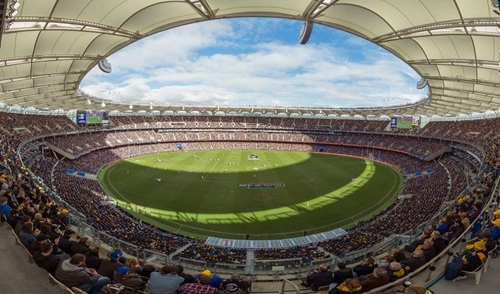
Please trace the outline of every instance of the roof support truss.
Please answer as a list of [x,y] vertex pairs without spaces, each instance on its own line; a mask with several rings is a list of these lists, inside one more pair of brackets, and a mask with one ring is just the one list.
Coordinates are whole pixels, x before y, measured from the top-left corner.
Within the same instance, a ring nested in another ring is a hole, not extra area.
[[105,34],[117,35],[129,38],[138,39],[142,37],[139,33],[97,23],[90,22],[71,19],[50,18],[44,17],[19,17],[10,21],[11,25],[9,29],[5,31],[6,34],[20,31],[43,30],[85,31]]

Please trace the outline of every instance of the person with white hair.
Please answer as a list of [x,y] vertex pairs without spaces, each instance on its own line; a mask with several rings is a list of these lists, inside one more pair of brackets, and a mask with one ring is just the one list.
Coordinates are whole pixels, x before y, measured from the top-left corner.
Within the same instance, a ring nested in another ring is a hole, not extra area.
[[386,270],[380,267],[378,267],[374,269],[372,274],[367,276],[361,282],[362,287],[363,291],[369,291],[387,284],[391,281],[388,275]]
[[414,271],[425,264],[426,260],[425,259],[424,253],[422,249],[416,249],[409,258],[406,259],[401,261],[401,263],[404,269],[408,272],[412,272]]

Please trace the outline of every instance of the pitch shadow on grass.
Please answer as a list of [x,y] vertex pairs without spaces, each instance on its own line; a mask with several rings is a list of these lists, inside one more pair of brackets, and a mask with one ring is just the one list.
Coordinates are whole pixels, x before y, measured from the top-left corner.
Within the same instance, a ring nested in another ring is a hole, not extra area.
[[[371,169],[366,161],[361,159],[338,157],[335,162],[330,160],[334,156],[323,154],[311,154],[295,163],[261,163],[262,169],[247,171],[241,165],[248,153],[259,153],[272,162],[277,162],[276,151],[266,154],[262,151],[241,151],[243,158],[237,163],[239,171],[225,171],[221,168],[217,171],[208,164],[206,169],[191,171],[186,170],[202,161],[201,155],[196,159],[185,157],[174,164],[156,168],[131,160],[121,162],[108,168],[108,173],[102,174],[110,189],[123,208],[135,214],[140,213],[155,221],[168,224],[169,228],[182,231],[189,228],[188,235],[194,231],[203,235],[222,236],[227,237],[249,233],[262,235],[266,233],[279,235],[300,234],[305,230],[311,233],[324,231],[348,225],[388,206],[402,186],[396,184],[389,195],[381,195],[381,188],[389,182],[397,183],[397,179],[387,176],[395,171],[379,175],[376,181],[371,179],[375,174],[375,164]],[[212,161],[213,166],[226,166],[236,159],[231,157],[227,160],[221,157],[218,161]],[[165,164],[173,159],[171,153]],[[280,152],[290,156],[293,152]],[[390,168],[378,169],[378,173]],[[180,170],[179,166],[184,166],[184,170]],[[256,185],[250,189],[248,185]]]

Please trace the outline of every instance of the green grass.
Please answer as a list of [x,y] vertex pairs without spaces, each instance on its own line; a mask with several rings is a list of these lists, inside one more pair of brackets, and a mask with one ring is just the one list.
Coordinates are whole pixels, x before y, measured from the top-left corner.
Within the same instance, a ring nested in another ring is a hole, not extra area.
[[[166,229],[201,238],[212,236],[227,238],[242,238],[245,234],[258,235],[262,239],[277,239],[301,236],[305,230],[310,234],[326,231],[341,227],[347,228],[362,219],[366,219],[390,205],[395,199],[403,184],[401,175],[391,167],[357,158],[299,152],[255,151],[233,151],[218,150],[212,151],[178,152],[139,156],[109,165],[100,172],[99,178],[106,191],[117,200],[120,206],[140,218]],[[264,184],[284,184],[283,188],[250,189],[239,184]],[[260,160],[248,160],[250,154],[257,154]]]
[[86,119],[86,124],[101,124],[102,122],[102,116],[97,116],[95,117],[91,116],[87,116]]

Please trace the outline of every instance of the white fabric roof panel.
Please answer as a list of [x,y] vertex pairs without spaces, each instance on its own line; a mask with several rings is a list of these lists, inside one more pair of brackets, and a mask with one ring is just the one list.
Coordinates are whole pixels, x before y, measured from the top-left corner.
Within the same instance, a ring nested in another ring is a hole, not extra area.
[[460,8],[460,13],[463,19],[478,19],[494,17],[493,18],[499,17],[492,11],[491,4],[490,6],[491,1],[481,1],[459,0],[454,0]]
[[358,32],[358,35],[366,36],[370,38],[389,33],[393,31],[389,24],[384,19],[363,7],[348,5],[339,5],[341,4],[332,6],[322,13],[322,16],[317,17],[317,20],[322,22],[325,24],[329,24],[339,26],[343,28],[348,28],[348,31],[354,31]]
[[498,56],[500,48],[500,38],[495,38],[484,36],[473,36],[473,41],[475,46],[476,54],[478,60],[493,60],[498,59]]
[[[370,109],[320,109],[298,108],[292,110],[264,107],[249,110],[244,107],[226,107],[221,111],[238,113],[242,111],[288,113],[321,113],[327,115],[395,115],[410,114],[435,115],[456,114],[499,109],[500,81],[498,70],[500,43],[500,17],[493,12],[490,0],[308,0],[206,0],[73,0],[69,1],[45,0],[23,0],[15,18],[5,20],[9,27],[4,30],[0,50],[0,101],[10,105],[16,103],[28,107],[50,107],[67,110],[88,108],[85,97],[76,97],[75,91],[83,77],[99,60],[134,42],[159,31],[187,24],[206,20],[229,17],[262,16],[285,17],[316,22],[350,32],[382,46],[406,62],[428,80],[432,102],[418,105]],[[106,103],[109,110],[127,111],[129,106],[117,103]],[[176,112],[182,110],[182,106],[155,106],[155,110]],[[216,109],[216,106],[200,106],[189,109]],[[147,105],[137,105],[134,110],[149,110]]]
[[6,58],[20,56],[30,56],[33,54],[33,50],[36,43],[36,37],[38,36],[38,32],[33,31],[29,32],[9,33],[4,32],[2,36],[2,40],[0,50],[0,58]]
[[412,39],[400,39],[402,40],[390,41],[384,43],[384,47],[390,51],[396,54],[405,60],[423,60],[427,59],[426,53],[423,49],[419,44],[419,43]]
[[64,32],[66,31],[45,31],[40,33],[40,36],[38,37],[37,44],[35,51],[35,55],[52,54],[80,54],[87,48],[89,43],[99,36],[99,34],[86,32],[74,31]]
[[287,16],[297,18],[304,12],[311,1],[297,0],[241,0],[237,1],[219,0],[208,0],[207,2],[213,11],[218,8],[217,17],[232,16],[271,16],[282,17]]
[[118,46],[130,40],[126,38],[119,36],[111,35],[113,36],[107,35],[101,35],[94,39],[93,39],[91,43],[87,44],[87,48],[84,49],[84,54],[87,55],[96,56],[102,54],[102,52],[107,52]]
[[137,31],[142,34],[146,34],[151,31],[155,31],[159,28],[167,26],[172,23],[185,23],[196,20],[201,20],[202,18],[199,14],[195,12],[191,6],[186,3],[172,2],[165,3],[159,3],[145,8],[136,13],[123,24],[121,28],[131,31]]

